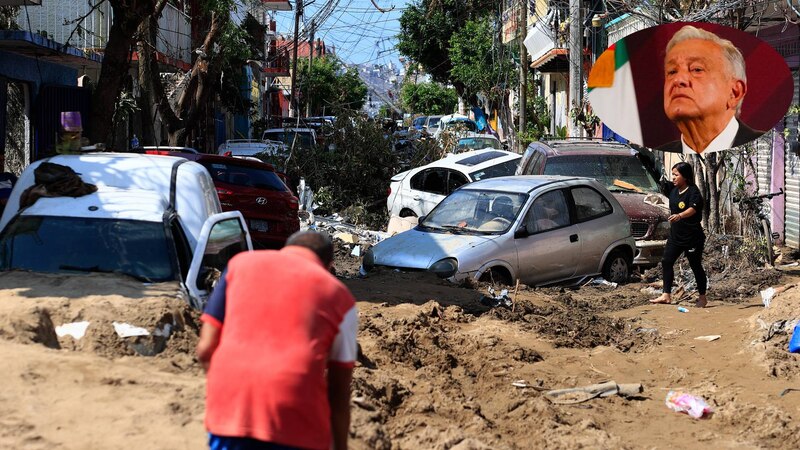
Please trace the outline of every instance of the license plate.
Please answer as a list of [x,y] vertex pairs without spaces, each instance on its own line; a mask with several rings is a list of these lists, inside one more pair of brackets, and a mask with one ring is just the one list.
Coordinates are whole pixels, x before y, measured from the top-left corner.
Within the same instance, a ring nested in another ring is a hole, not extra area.
[[267,221],[261,220],[251,220],[250,224],[250,228],[254,231],[262,232],[266,232],[269,230],[269,226]]

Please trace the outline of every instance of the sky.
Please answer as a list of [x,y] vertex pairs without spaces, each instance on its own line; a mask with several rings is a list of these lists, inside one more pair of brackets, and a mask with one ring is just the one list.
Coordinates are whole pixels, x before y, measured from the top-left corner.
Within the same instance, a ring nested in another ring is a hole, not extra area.
[[[399,19],[405,8],[412,0],[374,0],[381,9],[390,11],[383,13],[378,10],[370,0],[306,0],[301,28],[305,26],[310,27],[312,17],[319,16],[326,4],[330,13],[325,21],[316,25],[315,38],[321,38],[326,44],[335,46],[336,53],[345,63],[362,64],[368,63],[381,64],[392,62],[399,68],[399,54],[395,48],[396,38],[400,30]],[[277,33],[290,36],[294,33],[294,11],[274,12]],[[294,9],[295,0],[290,1]]]

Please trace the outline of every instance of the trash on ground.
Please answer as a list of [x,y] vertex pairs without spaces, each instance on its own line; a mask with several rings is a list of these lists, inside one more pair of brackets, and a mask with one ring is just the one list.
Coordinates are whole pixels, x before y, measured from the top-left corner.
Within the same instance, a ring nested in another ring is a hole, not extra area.
[[500,306],[509,307],[509,308],[513,306],[513,301],[508,295],[508,289],[503,289],[498,293],[491,287],[488,288],[489,295],[483,295],[480,299],[481,304],[494,308]]
[[418,217],[409,217],[391,216],[387,228],[387,234],[392,235],[412,229],[418,225]]
[[359,236],[355,234],[351,233],[338,232],[333,235],[333,239],[337,239],[349,244],[355,244],[359,242]]
[[767,324],[764,320],[759,318],[757,321],[760,326],[760,330],[766,330],[761,338],[762,342],[766,342],[772,339],[776,335],[784,335],[789,334],[789,332],[793,327],[792,323],[788,320],[780,320]]
[[138,327],[125,323],[112,322],[113,326],[118,336],[124,338],[129,337],[142,336],[146,336],[150,335],[149,331],[144,328]]
[[792,391],[796,391],[800,392],[800,388],[785,388],[787,389],[783,389],[779,394],[779,397],[782,397],[788,393]]
[[544,395],[549,401],[555,404],[572,404],[581,403],[599,397],[606,397],[614,395],[619,395],[625,397],[633,397],[643,392],[643,387],[641,383],[619,384],[613,381],[608,382],[573,388],[554,390],[548,391]]
[[767,309],[770,306],[772,298],[774,297],[775,293],[775,288],[771,287],[768,288],[760,291],[762,302]]
[[788,349],[789,347],[789,352],[794,353],[800,353],[800,321],[794,326],[793,334],[789,342]]
[[665,403],[671,410],[678,412],[684,412],[694,418],[698,419],[708,414],[713,413],[713,409],[708,405],[704,399],[690,394],[677,391],[669,391],[666,397]]
[[596,278],[592,279],[591,283],[593,284],[597,284],[610,286],[614,288],[615,288],[619,285],[615,282],[612,282],[608,281],[601,277]]
[[709,342],[717,340],[721,338],[721,335],[707,335],[705,336],[700,336],[693,339],[698,340],[705,341]]
[[678,307],[678,311],[682,313],[686,313],[690,311],[687,308],[683,307]]
[[55,327],[55,332],[58,337],[63,337],[68,335],[72,337],[77,340],[81,339],[84,335],[90,323],[89,321],[83,321],[79,322],[76,322],[64,324]]
[[361,255],[361,246],[359,245],[355,245],[357,246],[354,246],[350,254],[352,256],[356,257],[360,257]]
[[641,289],[640,292],[650,295],[659,295],[662,293],[662,289],[648,286]]
[[550,389],[539,385],[533,385],[524,380],[517,380],[512,382],[512,386],[519,388],[529,388],[541,391],[549,390]]

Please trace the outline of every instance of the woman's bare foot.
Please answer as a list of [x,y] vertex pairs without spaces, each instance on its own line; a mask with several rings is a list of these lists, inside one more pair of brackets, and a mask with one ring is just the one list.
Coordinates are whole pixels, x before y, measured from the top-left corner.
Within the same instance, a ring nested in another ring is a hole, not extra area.
[[655,299],[651,299],[649,303],[658,304],[670,304],[671,302],[671,295],[666,293],[664,293],[659,297]]
[[699,308],[703,308],[706,307],[707,303],[707,299],[706,295],[700,295],[698,299],[695,303],[695,306]]

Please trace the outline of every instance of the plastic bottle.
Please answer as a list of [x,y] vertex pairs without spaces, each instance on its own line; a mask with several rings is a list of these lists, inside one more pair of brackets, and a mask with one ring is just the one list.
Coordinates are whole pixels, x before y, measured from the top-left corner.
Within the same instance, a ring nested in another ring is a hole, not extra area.
[[131,145],[131,149],[134,149],[139,147],[139,141],[136,135],[134,134],[132,138],[130,143]]
[[683,307],[678,307],[678,311],[682,313],[687,313],[689,310],[687,308]]
[[794,353],[800,353],[800,321],[795,325],[792,336],[789,342],[789,352]]

